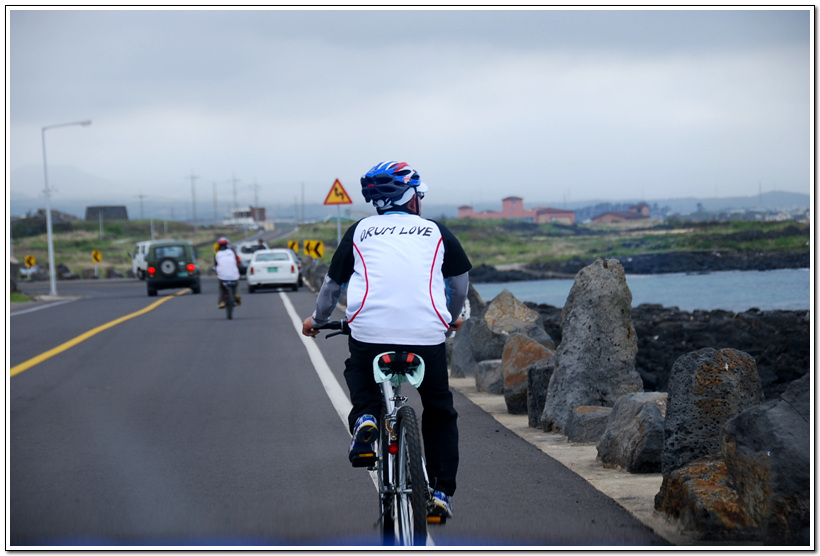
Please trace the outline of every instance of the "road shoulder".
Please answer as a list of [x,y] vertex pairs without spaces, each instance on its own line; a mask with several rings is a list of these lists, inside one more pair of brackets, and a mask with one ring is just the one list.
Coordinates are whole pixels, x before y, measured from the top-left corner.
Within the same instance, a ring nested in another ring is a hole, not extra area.
[[662,474],[630,474],[617,469],[605,468],[597,458],[597,449],[594,443],[569,443],[565,436],[529,427],[527,415],[508,414],[504,397],[477,391],[474,377],[458,378],[450,377],[451,388],[465,396],[506,428],[559,462],[584,479],[597,490],[613,500],[662,538],[677,546],[696,545],[712,545],[716,543],[700,541],[693,533],[682,531],[678,524],[654,510],[654,498],[662,483]]
[[74,301],[81,298],[78,296],[60,296],[40,295],[30,301],[14,302],[9,302],[9,316],[13,316],[17,314],[22,314],[33,311]]

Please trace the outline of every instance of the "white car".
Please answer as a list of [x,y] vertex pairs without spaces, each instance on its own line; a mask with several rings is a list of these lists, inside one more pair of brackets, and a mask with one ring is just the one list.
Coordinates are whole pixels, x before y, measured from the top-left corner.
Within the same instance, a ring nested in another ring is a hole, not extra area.
[[300,283],[300,273],[299,264],[292,250],[284,248],[266,249],[255,251],[248,265],[246,276],[249,293],[253,293],[259,287],[280,287],[285,286],[289,287],[294,291],[298,290]]

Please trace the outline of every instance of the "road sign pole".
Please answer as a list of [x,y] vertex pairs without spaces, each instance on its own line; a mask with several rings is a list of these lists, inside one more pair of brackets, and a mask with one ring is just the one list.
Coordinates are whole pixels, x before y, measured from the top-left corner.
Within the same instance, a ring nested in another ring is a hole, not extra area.
[[337,177],[334,183],[324,202],[324,205],[337,205],[337,247],[341,241],[341,204],[352,204],[352,200]]

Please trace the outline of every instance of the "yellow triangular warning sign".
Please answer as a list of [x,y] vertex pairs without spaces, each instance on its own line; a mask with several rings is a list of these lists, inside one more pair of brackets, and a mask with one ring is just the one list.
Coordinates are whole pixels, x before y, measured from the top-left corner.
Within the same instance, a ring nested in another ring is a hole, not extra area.
[[324,205],[331,205],[352,204],[352,200],[338,179],[336,179],[324,202]]

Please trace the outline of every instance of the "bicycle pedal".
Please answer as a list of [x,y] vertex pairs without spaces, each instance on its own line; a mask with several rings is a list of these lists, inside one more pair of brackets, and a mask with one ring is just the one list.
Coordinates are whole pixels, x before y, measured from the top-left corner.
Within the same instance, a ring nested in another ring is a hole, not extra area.
[[446,516],[432,515],[428,515],[426,518],[427,523],[433,525],[444,525],[446,522]]
[[375,453],[369,453],[365,452],[356,455],[350,458],[353,467],[370,467],[375,465],[378,459]]

